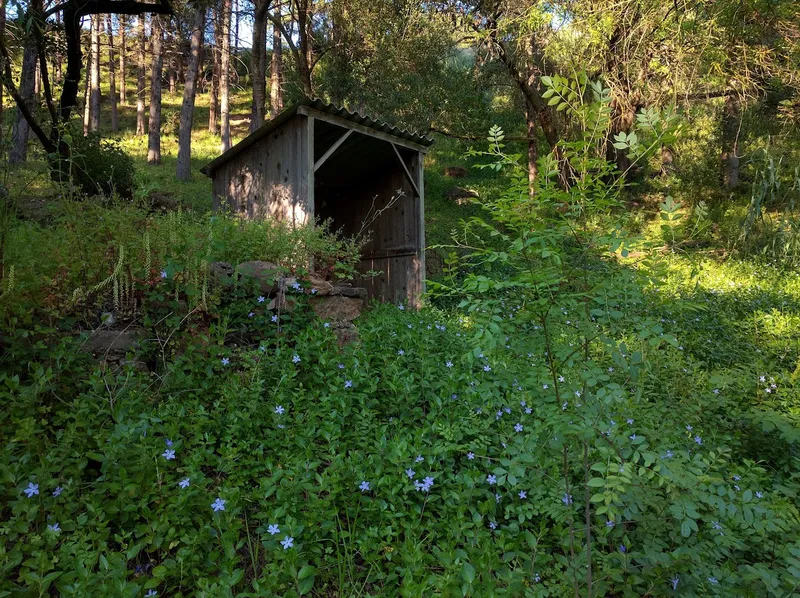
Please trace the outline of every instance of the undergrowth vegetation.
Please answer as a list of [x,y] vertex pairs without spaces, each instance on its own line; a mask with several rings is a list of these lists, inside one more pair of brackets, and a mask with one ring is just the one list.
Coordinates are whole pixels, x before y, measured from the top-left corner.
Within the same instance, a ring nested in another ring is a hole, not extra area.
[[[468,155],[481,169],[481,199],[466,210],[457,235],[449,239],[452,213],[440,218],[435,241],[446,258],[424,308],[379,304],[358,319],[360,341],[339,349],[331,325],[303,307],[312,294],[297,291],[295,310],[272,313],[258,290],[243,284],[222,290],[207,282],[211,261],[270,260],[291,272],[330,267],[331,277],[351,275],[358,249],[323,229],[291,229],[181,211],[156,216],[135,202],[61,204],[48,224],[14,221],[5,250],[15,275],[3,278],[0,398],[3,402],[0,522],[0,595],[165,596],[792,596],[800,589],[800,420],[800,281],[785,250],[742,263],[691,250],[692,239],[712,240],[719,234],[705,209],[684,210],[680,201],[665,198],[653,223],[626,209],[622,180],[603,152],[611,112],[609,90],[580,76],[546,80],[547,92],[576,122],[576,139],[563,147],[563,160],[542,156],[535,196],[529,194],[527,173],[497,127],[490,132],[488,148]],[[145,324],[150,335],[137,358],[151,369],[102,367],[80,350],[88,334],[76,335],[75,320],[95,324],[102,309]],[[674,118],[648,111],[614,145],[644,162],[675,134]],[[744,257],[760,254],[729,246]]]

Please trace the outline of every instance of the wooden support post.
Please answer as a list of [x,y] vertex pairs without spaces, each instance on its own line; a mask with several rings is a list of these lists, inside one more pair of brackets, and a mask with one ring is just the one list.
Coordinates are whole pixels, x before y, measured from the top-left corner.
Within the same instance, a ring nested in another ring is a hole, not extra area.
[[421,197],[420,188],[414,178],[411,174],[397,147],[394,143],[391,143],[393,149],[403,169],[408,180],[415,192],[417,197]]
[[426,293],[426,269],[425,250],[426,246],[425,237],[425,220],[424,197],[424,153],[420,151],[417,154],[415,168],[415,172],[417,179],[417,186],[419,198],[417,203],[418,207],[419,227],[419,246],[420,281],[421,279],[420,288],[421,293]]
[[335,143],[327,150],[323,156],[313,164],[313,169],[315,173],[333,154],[344,142],[354,131],[351,129],[345,132],[341,137],[337,139]]

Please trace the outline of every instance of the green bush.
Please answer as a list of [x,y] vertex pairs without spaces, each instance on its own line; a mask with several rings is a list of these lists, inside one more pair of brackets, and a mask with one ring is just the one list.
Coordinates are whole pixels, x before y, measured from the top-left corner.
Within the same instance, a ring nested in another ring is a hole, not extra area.
[[70,158],[57,158],[52,171],[54,180],[72,187],[81,194],[89,196],[98,195],[109,197],[116,195],[122,198],[132,199],[135,188],[135,170],[132,158],[124,151],[116,140],[104,139],[97,133],[91,133],[86,136],[79,134],[65,136],[70,148]]

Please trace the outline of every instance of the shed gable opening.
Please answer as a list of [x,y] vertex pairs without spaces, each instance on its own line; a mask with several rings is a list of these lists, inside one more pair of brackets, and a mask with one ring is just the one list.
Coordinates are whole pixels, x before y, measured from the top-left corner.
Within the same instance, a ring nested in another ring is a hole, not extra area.
[[388,301],[403,301],[420,293],[422,239],[420,198],[412,178],[417,171],[417,153],[380,138],[315,119],[314,124],[314,216],[320,220],[330,220],[333,228],[350,237],[360,236],[369,239],[362,252],[361,272],[380,271],[379,275],[358,280],[358,284],[367,287],[370,294]]

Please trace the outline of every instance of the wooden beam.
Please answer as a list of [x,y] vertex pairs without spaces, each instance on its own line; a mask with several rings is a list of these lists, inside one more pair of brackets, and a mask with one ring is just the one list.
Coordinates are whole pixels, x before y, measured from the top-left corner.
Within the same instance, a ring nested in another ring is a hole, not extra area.
[[325,153],[321,158],[314,163],[313,168],[314,172],[316,172],[332,155],[344,142],[353,132],[353,129],[348,129],[342,136],[337,139],[334,143]]
[[304,114],[346,129],[351,129],[363,134],[405,147],[412,150],[427,153],[428,148],[424,146],[391,134],[386,133],[349,120],[326,113],[307,106],[300,105],[296,111],[300,114]]
[[414,178],[411,174],[397,147],[394,143],[391,143],[393,149],[403,169],[408,180],[415,192],[417,198],[421,197],[420,190]]
[[426,247],[425,238],[425,227],[424,174],[424,153],[418,152],[415,162],[415,174],[417,175],[419,194],[419,198],[417,202],[418,214],[419,221],[418,224],[419,237],[418,241],[419,261],[421,284],[421,292],[423,295],[426,291],[426,266],[425,251]]

